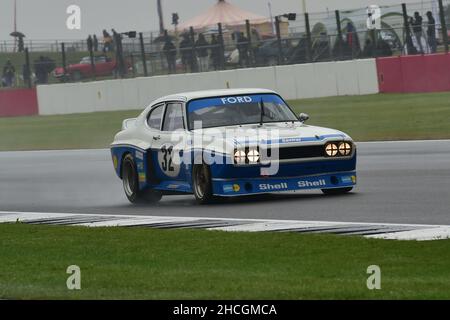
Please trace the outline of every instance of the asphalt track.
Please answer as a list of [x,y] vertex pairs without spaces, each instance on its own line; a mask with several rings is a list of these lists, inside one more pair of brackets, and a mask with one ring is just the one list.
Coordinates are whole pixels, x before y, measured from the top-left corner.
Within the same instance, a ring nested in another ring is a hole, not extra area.
[[298,220],[387,223],[428,224],[450,225],[450,140],[434,141],[382,142],[358,143],[358,186],[353,193],[342,196],[325,196],[319,191],[266,195],[253,197],[237,198],[206,206],[197,205],[192,196],[166,196],[159,205],[137,206],[129,204],[123,193],[120,180],[115,176],[108,150],[37,151],[23,152],[0,152],[0,211],[112,214],[162,216]]

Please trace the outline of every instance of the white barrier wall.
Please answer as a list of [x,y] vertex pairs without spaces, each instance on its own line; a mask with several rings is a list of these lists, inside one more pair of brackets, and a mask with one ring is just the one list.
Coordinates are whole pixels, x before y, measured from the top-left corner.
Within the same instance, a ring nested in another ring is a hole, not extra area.
[[281,66],[188,74],[160,76],[119,80],[112,80],[83,83],[41,85],[37,87],[39,114],[44,115],[79,113],[115,110],[142,109],[148,105],[154,100],[162,96],[179,92],[210,89],[233,88],[257,87],[271,89],[279,92],[286,100],[332,96],[374,94],[379,93],[375,59],[360,60]]

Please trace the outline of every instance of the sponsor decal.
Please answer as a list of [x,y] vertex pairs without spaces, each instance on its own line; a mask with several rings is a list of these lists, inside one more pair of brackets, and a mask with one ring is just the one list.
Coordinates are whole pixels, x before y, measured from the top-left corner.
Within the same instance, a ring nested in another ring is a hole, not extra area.
[[281,183],[277,184],[261,184],[259,185],[259,189],[263,191],[276,190],[284,190],[288,189],[288,184],[286,183]]
[[143,162],[138,162],[137,165],[138,171],[143,171],[144,170],[144,166]]
[[231,97],[221,98],[222,104],[228,104],[245,103],[250,103],[252,102],[252,98],[248,96],[242,96],[238,97]]
[[116,170],[117,170],[118,166],[118,160],[117,156],[114,155],[113,158],[113,165]]
[[355,184],[356,182],[356,176],[354,175],[350,176],[345,176],[341,177],[342,184],[343,183],[351,183]]
[[284,139],[280,139],[280,143],[293,143],[302,142],[302,138],[282,138]]
[[146,182],[146,174],[142,172],[141,172],[138,174],[139,178],[139,182]]
[[136,158],[142,160],[144,160],[144,157],[143,152],[137,151],[135,153]]
[[234,184],[233,187],[233,191],[235,192],[239,192],[240,191],[240,187],[239,184]]
[[167,188],[172,189],[176,189],[180,186],[179,185],[173,184],[169,184],[167,187]]
[[313,187],[319,187],[326,186],[326,182],[325,179],[319,179],[321,180],[311,181],[298,181],[298,187],[302,188]]
[[233,192],[233,185],[223,185],[223,191],[226,193]]

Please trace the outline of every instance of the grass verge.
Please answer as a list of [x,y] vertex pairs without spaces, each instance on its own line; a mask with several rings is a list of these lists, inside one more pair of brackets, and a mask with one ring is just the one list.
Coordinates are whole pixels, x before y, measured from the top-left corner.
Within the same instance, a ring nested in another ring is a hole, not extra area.
[[[357,141],[386,140],[431,139],[450,138],[450,92],[444,93],[420,94],[383,94],[360,96],[337,97],[291,101],[290,105],[298,112],[307,112],[311,117],[307,124],[329,127],[339,129],[348,133]],[[0,151],[52,149],[95,148],[107,148],[115,135],[120,130],[122,119],[138,116],[139,111],[128,111],[105,112],[56,116],[44,116],[13,118],[0,118]]]
[[[450,299],[450,240],[426,242],[373,240],[364,238],[327,235],[304,235],[292,233],[230,233],[194,230],[159,230],[140,228],[95,228],[48,226],[36,226],[21,224],[0,224],[0,298],[48,299],[288,299]],[[81,269],[81,290],[69,291],[66,287],[66,268],[70,265],[78,265]],[[381,267],[381,290],[367,290],[367,266],[376,264]]]

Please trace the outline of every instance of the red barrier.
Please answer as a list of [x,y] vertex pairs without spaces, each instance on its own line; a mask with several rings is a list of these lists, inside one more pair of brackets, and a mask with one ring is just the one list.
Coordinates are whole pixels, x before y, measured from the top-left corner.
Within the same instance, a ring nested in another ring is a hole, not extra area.
[[38,103],[36,89],[33,89],[4,89],[0,90],[0,117],[17,116],[38,115]]
[[420,55],[396,57],[377,58],[377,70],[380,92],[387,93],[410,93],[450,91],[450,54],[432,54],[428,55]]

